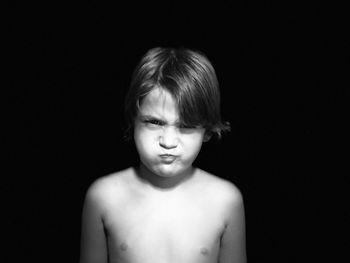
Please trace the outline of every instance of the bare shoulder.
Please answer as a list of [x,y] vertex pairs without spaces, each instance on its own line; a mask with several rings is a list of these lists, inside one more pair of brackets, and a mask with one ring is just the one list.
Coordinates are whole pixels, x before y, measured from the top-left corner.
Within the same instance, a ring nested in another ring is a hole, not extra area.
[[198,176],[203,184],[203,190],[219,201],[220,203],[228,205],[240,204],[243,202],[243,198],[241,192],[235,184],[230,181],[212,174],[198,168],[197,167],[199,175]]
[[114,200],[116,195],[121,194],[121,191],[123,191],[125,182],[127,177],[133,172],[133,168],[129,168],[124,170],[111,174],[101,177],[95,180],[89,187],[86,194],[86,199],[91,199],[95,201],[100,203],[100,205],[103,203],[108,203],[113,200]]
[[205,196],[206,203],[211,205],[216,212],[216,214],[221,216],[226,226],[233,222],[243,222],[241,218],[244,218],[244,205],[243,198],[241,192],[236,185],[230,181],[201,170],[199,170],[200,176],[197,177],[201,179],[200,180],[199,185],[203,185],[201,188],[202,195]]

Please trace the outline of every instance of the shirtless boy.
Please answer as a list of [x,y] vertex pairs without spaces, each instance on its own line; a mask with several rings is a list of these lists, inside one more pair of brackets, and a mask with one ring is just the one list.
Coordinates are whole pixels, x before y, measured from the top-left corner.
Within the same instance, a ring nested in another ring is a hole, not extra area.
[[126,113],[139,157],[140,165],[97,179],[87,191],[83,210],[80,263],[214,263],[241,263],[246,262],[244,205],[240,191],[230,182],[197,168],[192,165],[200,150],[203,142],[207,141],[213,136],[220,136],[221,132],[228,129],[228,124],[222,123],[220,115],[220,95],[215,71],[206,56],[199,52],[186,49],[155,48],[148,51],[141,60],[134,73],[125,105]]

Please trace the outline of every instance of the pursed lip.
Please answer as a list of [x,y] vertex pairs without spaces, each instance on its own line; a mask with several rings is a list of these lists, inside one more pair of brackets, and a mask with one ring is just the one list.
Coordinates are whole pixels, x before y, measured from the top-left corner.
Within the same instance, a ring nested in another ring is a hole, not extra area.
[[177,155],[167,154],[161,154],[159,155],[162,160],[163,161],[167,163],[171,163],[172,162],[178,157]]

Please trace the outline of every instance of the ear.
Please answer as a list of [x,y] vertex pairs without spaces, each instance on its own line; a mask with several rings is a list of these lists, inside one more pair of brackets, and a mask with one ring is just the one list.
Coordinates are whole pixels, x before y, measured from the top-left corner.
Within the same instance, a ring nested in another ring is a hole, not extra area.
[[212,137],[211,133],[207,132],[205,132],[203,140],[203,142],[208,142],[211,138]]

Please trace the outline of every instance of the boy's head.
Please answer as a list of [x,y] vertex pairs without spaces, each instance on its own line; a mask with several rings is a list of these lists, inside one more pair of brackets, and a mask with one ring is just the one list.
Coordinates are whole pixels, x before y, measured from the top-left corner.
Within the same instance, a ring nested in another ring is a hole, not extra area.
[[176,102],[178,109],[180,122],[183,127],[201,127],[205,129],[207,136],[216,135],[220,137],[222,131],[229,130],[229,124],[222,122],[220,114],[220,93],[217,79],[215,71],[212,65],[206,56],[200,52],[182,48],[177,49],[173,48],[164,48],[158,47],[150,50],[144,55],[134,71],[130,87],[125,102],[125,111],[128,124],[128,128],[129,136],[134,126],[136,117],[138,116],[139,110],[143,100],[150,92],[156,88],[164,89],[170,93]]

